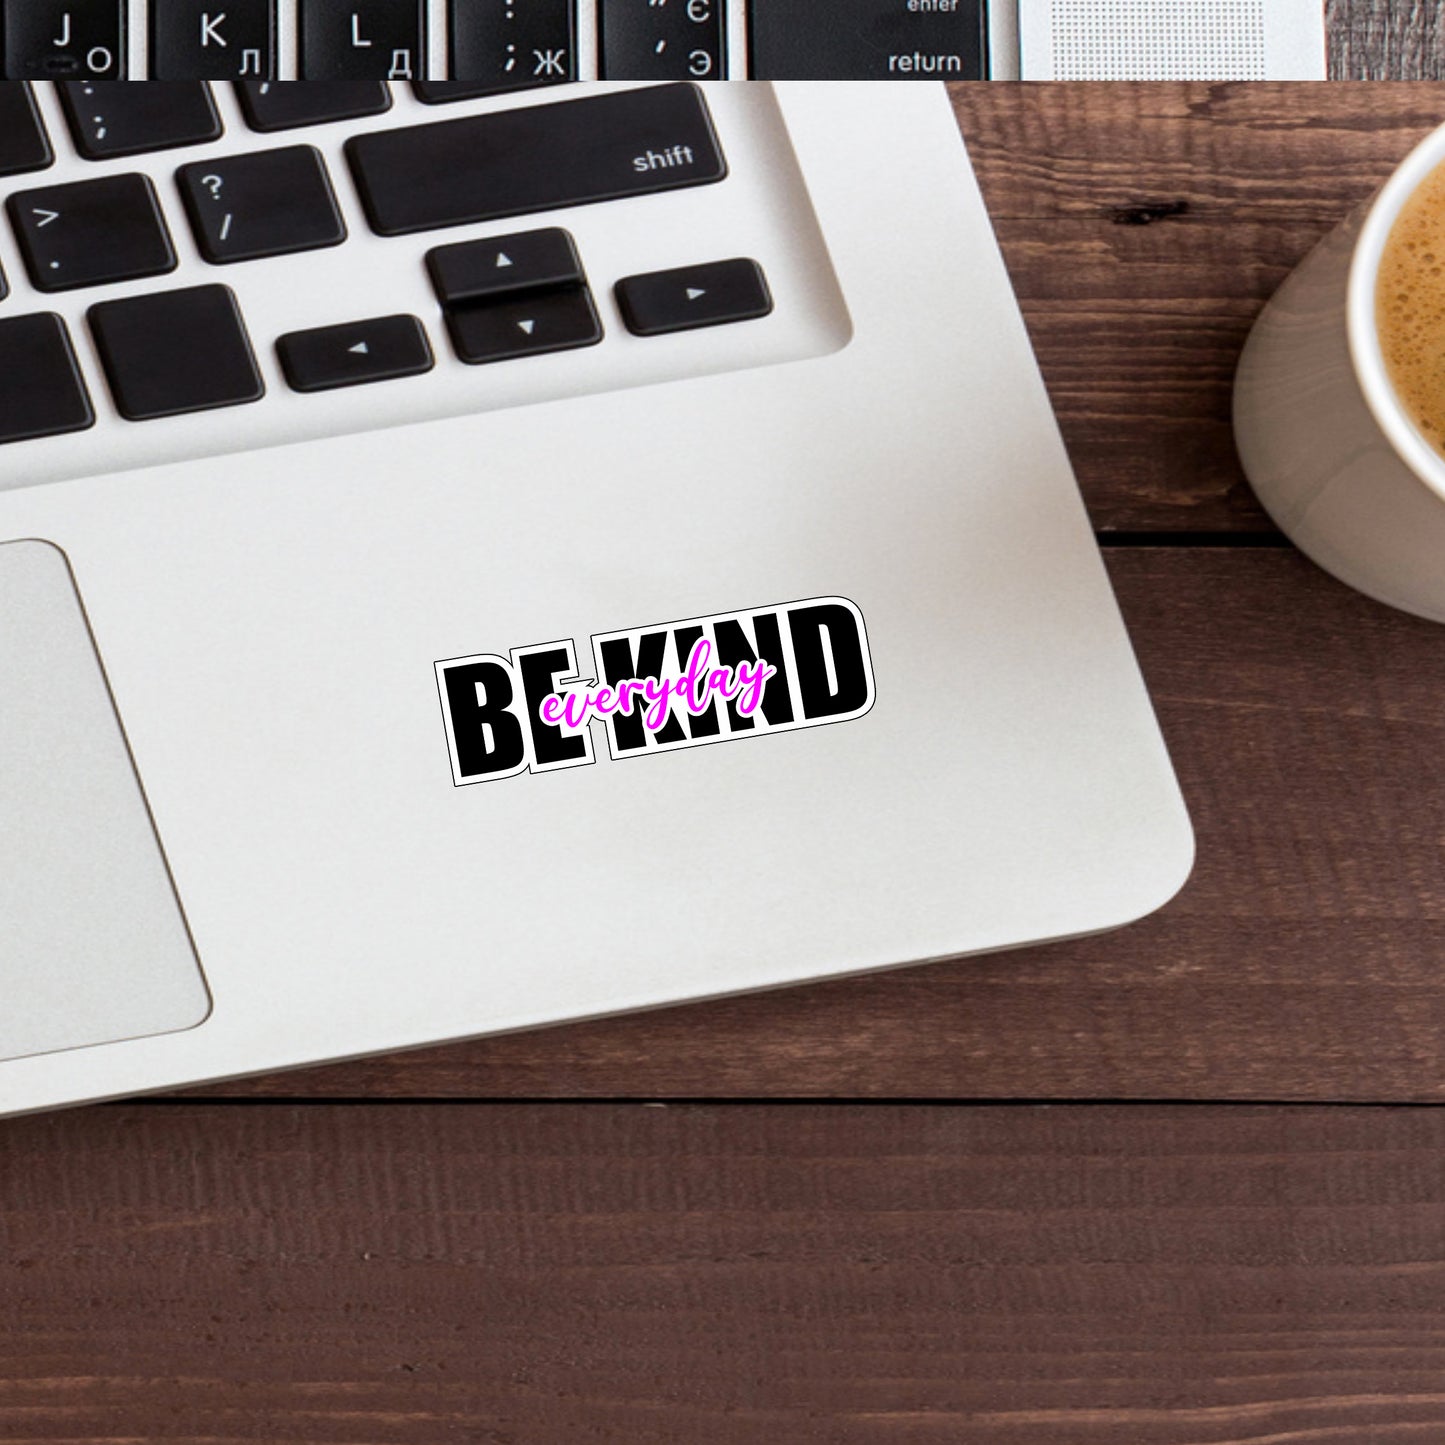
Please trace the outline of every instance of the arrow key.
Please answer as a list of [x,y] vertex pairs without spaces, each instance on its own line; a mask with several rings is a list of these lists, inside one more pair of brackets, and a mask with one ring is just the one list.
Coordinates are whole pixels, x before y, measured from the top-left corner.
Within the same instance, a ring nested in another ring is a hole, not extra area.
[[766,317],[774,306],[764,274],[756,261],[743,258],[628,277],[617,283],[616,297],[626,325],[637,336],[652,336]]
[[440,302],[446,307],[475,303],[518,291],[584,284],[585,276],[572,236],[562,228],[546,228],[433,248],[426,256],[427,267]]
[[602,341],[603,331],[590,292],[584,287],[525,295],[485,305],[463,307],[447,312],[448,327],[459,358],[468,364],[482,364],[590,346]]
[[31,280],[42,292],[57,292],[165,273],[175,269],[176,258],[151,180],[141,174],[122,174],[93,180],[16,192],[8,198],[7,207]]
[[422,323],[412,315],[396,315],[286,334],[277,341],[277,352],[288,383],[297,392],[314,392],[416,375],[431,371],[435,360]]

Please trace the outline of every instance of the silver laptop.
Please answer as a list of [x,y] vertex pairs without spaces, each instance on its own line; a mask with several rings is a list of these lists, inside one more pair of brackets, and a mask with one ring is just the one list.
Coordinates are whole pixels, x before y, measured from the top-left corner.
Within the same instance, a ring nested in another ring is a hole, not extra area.
[[753,84],[580,87],[428,106],[400,87],[370,100],[312,88],[258,97],[204,86],[186,131],[170,101],[89,110],[51,88],[5,89],[0,270],[0,788],[0,1111],[29,1110],[1087,934],[1139,918],[1175,893],[1191,865],[1191,833],[954,119],[941,86]]
[[314,80],[410,79],[504,88],[593,78],[647,81],[715,79],[1321,79],[1325,77],[1325,0],[864,0],[84,0],[1,0],[0,67],[11,79]]

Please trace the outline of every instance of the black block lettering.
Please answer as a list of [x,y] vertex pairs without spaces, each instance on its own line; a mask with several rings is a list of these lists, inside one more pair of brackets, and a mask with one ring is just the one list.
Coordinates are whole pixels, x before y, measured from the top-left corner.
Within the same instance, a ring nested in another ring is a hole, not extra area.
[[511,669],[499,659],[477,659],[445,669],[445,690],[459,773],[467,780],[517,773],[527,765],[527,750],[521,722],[511,708],[515,695]]
[[[694,715],[684,707],[688,729],[692,738],[713,737],[720,733],[721,727],[715,704],[710,704],[707,710],[699,715]],[[704,635],[704,628],[692,625],[675,633],[677,655],[684,670],[694,646]],[[716,663],[715,658],[710,658],[708,666],[704,671],[704,678]]]
[[575,669],[575,662],[567,647],[559,646],[537,652],[512,654],[521,679],[525,699],[527,723],[531,733],[533,766],[539,768],[590,761],[586,737],[582,733],[567,735],[561,727],[545,723],[539,712],[545,698],[556,691],[556,681],[559,675],[570,675]]
[[[859,623],[851,610],[840,603],[829,602],[791,610],[788,617],[797,669],[798,689],[804,717],[810,720],[856,712],[867,705],[870,689],[869,671],[865,662]],[[825,647],[831,649],[836,690],[829,686]]]
[[[600,643],[599,658],[606,682],[613,685],[627,679],[660,678],[664,667],[668,632],[652,632],[639,636],[636,657],[627,638],[612,638]],[[636,751],[647,746],[647,730],[642,720],[650,704],[645,698],[638,696],[630,713],[615,713],[610,720],[615,751],[619,753]],[[686,732],[672,715],[655,736],[657,744],[668,744],[686,740]]]
[[[738,619],[719,621],[715,627],[718,664],[735,668],[741,662],[765,662],[777,670],[765,685],[760,712],[770,726],[793,722],[794,712],[781,640],[779,620],[775,613],[753,616],[752,622],[758,646],[755,653]],[[754,728],[755,718],[740,715],[735,705],[729,703],[729,727],[735,732]]]

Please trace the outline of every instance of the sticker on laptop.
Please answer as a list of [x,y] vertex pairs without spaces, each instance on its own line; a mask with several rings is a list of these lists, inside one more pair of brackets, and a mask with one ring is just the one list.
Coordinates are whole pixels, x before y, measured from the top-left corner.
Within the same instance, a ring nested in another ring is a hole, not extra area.
[[868,712],[875,698],[872,664],[862,613],[850,600],[825,597],[592,635],[590,671],[581,669],[572,639],[514,648],[507,657],[488,653],[435,663],[453,777],[456,786],[593,764],[595,727],[604,734],[611,759],[641,756],[853,720]]

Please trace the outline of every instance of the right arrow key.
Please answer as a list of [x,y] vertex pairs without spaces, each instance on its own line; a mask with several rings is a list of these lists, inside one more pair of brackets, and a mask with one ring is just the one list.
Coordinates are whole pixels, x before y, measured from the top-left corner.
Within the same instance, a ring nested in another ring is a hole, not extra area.
[[653,336],[761,318],[773,312],[773,301],[763,272],[756,260],[737,258],[728,260],[627,277],[616,284],[616,296],[625,324],[634,335]]

